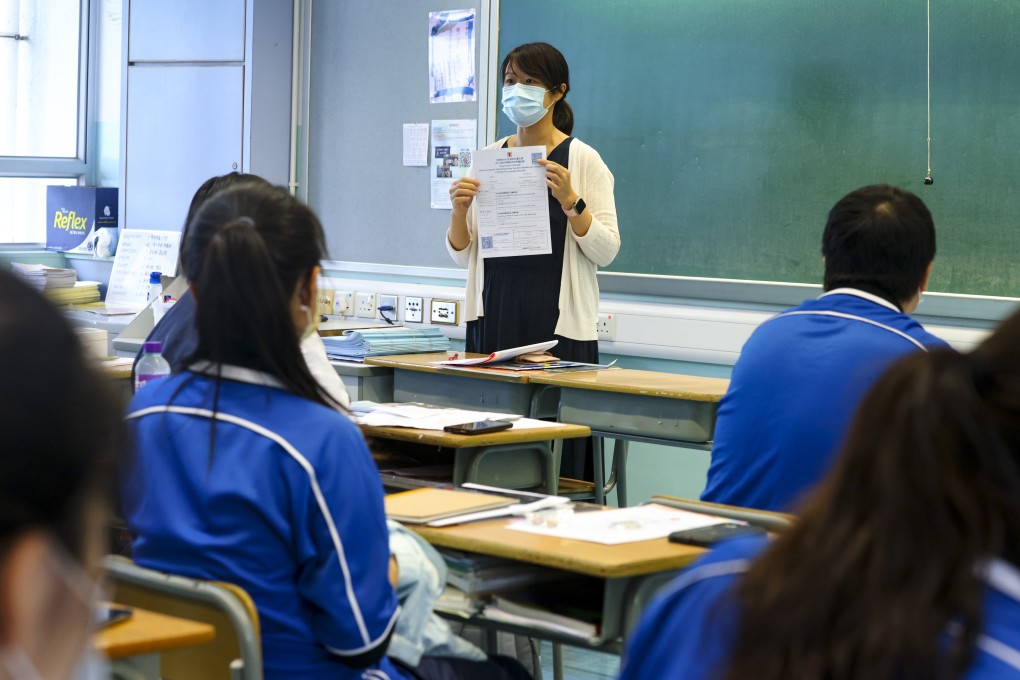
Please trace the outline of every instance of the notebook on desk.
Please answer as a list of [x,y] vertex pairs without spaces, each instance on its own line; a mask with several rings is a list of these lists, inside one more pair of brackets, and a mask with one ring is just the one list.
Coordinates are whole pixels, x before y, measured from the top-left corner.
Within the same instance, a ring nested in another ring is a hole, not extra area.
[[515,499],[487,494],[463,492],[448,489],[423,488],[389,495],[384,498],[386,516],[394,520],[410,524],[424,524],[440,519],[486,510],[508,506],[515,503]]

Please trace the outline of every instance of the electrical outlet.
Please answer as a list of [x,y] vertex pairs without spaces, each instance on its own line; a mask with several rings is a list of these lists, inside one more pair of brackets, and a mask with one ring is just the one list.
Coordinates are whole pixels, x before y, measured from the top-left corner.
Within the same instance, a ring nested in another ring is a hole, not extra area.
[[599,313],[596,328],[598,340],[615,341],[617,333],[617,320],[616,315]]
[[376,295],[373,293],[364,293],[358,292],[355,296],[355,316],[361,318],[375,319],[377,312]]
[[456,325],[459,323],[459,305],[457,301],[432,299],[430,303],[430,321],[435,324]]
[[318,289],[318,314],[329,314],[333,313],[334,301],[334,291],[331,289]]
[[395,324],[399,321],[399,296],[380,294],[377,297],[379,318]]
[[404,307],[403,320],[405,323],[410,322],[419,323],[423,322],[423,307],[424,299],[421,297],[405,297],[404,302]]
[[347,317],[353,315],[353,293],[348,291],[335,291],[333,303],[333,312],[336,316]]

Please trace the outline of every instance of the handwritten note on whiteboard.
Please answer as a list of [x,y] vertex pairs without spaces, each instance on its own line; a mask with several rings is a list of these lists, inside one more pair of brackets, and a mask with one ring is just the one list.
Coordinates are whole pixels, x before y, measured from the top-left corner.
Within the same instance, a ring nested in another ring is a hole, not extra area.
[[131,306],[140,309],[146,305],[150,273],[156,271],[169,276],[175,275],[181,234],[177,232],[152,230],[122,229],[112,271],[106,301],[108,305]]

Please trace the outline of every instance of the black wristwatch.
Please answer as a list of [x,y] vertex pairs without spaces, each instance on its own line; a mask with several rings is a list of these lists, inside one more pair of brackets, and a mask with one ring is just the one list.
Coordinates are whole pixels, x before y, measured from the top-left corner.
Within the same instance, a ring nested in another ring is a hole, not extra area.
[[570,210],[563,209],[564,213],[569,217],[574,217],[580,215],[586,209],[586,205],[583,199],[579,197]]

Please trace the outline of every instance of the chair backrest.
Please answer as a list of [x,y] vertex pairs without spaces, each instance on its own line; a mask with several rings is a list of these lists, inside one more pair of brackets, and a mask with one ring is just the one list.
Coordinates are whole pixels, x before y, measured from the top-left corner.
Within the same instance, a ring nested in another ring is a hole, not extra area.
[[113,590],[111,599],[118,603],[211,624],[216,628],[216,638],[212,643],[161,653],[161,676],[173,680],[262,680],[262,663],[258,614],[250,597],[242,588],[228,583],[204,581],[143,568],[123,556],[106,556],[104,563],[108,580]]
[[655,495],[649,501],[694,512],[716,515],[722,517],[744,521],[751,525],[757,526],[774,533],[778,533],[792,526],[795,519],[793,515],[750,508],[726,505],[697,500],[665,495]]

